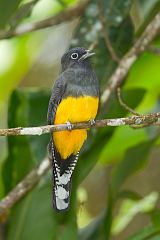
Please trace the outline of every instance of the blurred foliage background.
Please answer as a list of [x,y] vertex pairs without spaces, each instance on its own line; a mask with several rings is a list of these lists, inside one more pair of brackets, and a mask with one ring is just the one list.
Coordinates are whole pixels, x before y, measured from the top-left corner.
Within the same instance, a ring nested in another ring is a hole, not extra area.
[[[159,182],[160,176],[160,148],[159,129],[154,127],[135,129],[126,126],[117,128],[109,127],[90,131],[89,137],[84,146],[73,178],[72,198],[70,212],[62,214],[57,214],[52,210],[51,177],[51,172],[42,178],[38,185],[11,209],[6,215],[1,217],[0,240],[30,240],[34,239],[45,240],[57,239],[61,240],[76,239],[89,240],[118,239],[140,240],[145,239],[160,240],[160,186]],[[81,18],[63,24],[9,39],[0,40],[0,128],[6,128],[24,126],[37,126],[46,124],[46,116],[48,103],[52,86],[60,70],[60,58],[69,47],[80,46],[88,47],[96,40],[97,44],[95,50],[96,54],[93,60],[93,64],[100,82],[102,93],[108,80],[117,65],[112,59],[103,39],[96,1],[92,0],[87,7],[84,14]],[[105,12],[106,29],[116,53],[120,59],[128,51],[148,23],[160,9],[160,0],[155,0],[103,0],[103,8]],[[35,167],[45,158],[47,152],[48,135],[39,136],[22,136],[0,137],[0,198],[2,198]],[[138,112],[143,114],[160,111],[160,56],[150,51],[145,51],[138,59],[132,67],[122,87],[123,98],[126,103]],[[30,23],[41,20],[54,15],[77,2],[76,0],[0,0],[0,31],[16,28],[19,24]],[[110,101],[100,109],[98,118],[110,118],[123,117],[130,114],[121,107],[115,94],[112,94]],[[151,45],[160,47],[160,37],[158,36]]]

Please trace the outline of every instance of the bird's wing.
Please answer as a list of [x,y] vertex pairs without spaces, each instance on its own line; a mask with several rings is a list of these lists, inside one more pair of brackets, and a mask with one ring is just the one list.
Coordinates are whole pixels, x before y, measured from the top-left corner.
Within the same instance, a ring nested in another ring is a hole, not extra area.
[[61,101],[66,88],[66,84],[64,79],[62,74],[60,77],[60,78],[57,79],[52,90],[51,98],[50,99],[48,109],[48,116],[47,114],[48,123],[49,125],[53,124],[57,108],[57,107]]

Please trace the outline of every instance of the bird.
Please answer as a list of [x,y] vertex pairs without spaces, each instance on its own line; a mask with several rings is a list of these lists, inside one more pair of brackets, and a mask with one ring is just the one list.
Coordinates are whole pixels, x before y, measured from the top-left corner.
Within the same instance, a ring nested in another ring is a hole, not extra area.
[[70,205],[72,175],[78,160],[79,153],[87,137],[87,129],[80,129],[72,130],[72,123],[78,122],[89,121],[94,124],[99,107],[99,82],[90,62],[89,58],[95,54],[95,53],[82,47],[76,47],[67,51],[61,58],[61,73],[54,83],[48,107],[48,114],[47,116],[49,125],[56,124],[67,124],[67,130],[51,133],[51,137],[48,146],[49,156],[50,154],[52,162],[53,190],[53,207],[58,212],[63,212],[68,210]]

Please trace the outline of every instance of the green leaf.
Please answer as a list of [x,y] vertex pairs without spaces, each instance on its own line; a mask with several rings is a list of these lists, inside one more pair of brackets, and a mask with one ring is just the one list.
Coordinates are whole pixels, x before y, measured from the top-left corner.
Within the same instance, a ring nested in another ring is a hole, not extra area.
[[141,196],[137,193],[130,190],[124,190],[120,192],[119,191],[117,198],[122,199],[127,199],[125,198],[133,200],[138,200],[142,199],[142,196]]
[[[142,88],[131,88],[133,89],[122,90],[122,98],[125,103],[130,107],[133,109],[137,108],[145,96],[146,92],[146,90]],[[115,118],[124,116],[128,114],[129,113],[126,109],[121,106],[118,100],[116,95],[114,93],[113,95],[108,106],[107,107],[103,106],[105,107],[101,106],[105,109],[101,109],[106,113],[103,113],[103,115],[105,114],[107,118]]]
[[7,22],[10,18],[15,12],[18,8],[19,5],[22,0],[11,0],[13,1],[7,0],[1,0],[0,3],[1,14],[0,21],[0,29],[3,28],[4,28],[7,23]]
[[69,212],[63,213],[56,213],[52,206],[52,196],[51,179],[50,175],[49,178],[43,179],[37,187],[29,193],[19,202],[16,205],[12,210],[7,227],[6,240],[26,240],[30,239],[30,240],[34,239],[45,240],[43,239],[51,240],[53,239],[60,240],[77,239],[76,213],[74,205],[73,200],[75,201],[72,196],[72,208]]
[[107,202],[106,213],[104,219],[103,226],[102,224],[103,234],[104,235],[103,238],[106,239],[110,239],[111,237],[111,229],[113,220],[113,216],[114,202],[113,192],[110,186],[108,187],[109,189],[108,188],[107,198]]
[[11,18],[9,22],[12,29],[13,29],[25,18],[29,16],[30,16],[32,10],[34,6],[38,1],[39,0],[33,0],[31,1],[30,1],[21,5],[19,8]]
[[57,228],[56,221],[51,204],[51,188],[47,181],[47,183],[46,184],[42,186],[37,188],[33,191],[29,193],[26,197],[17,204],[12,211],[8,226],[7,236],[6,240],[26,240],[31,239],[29,240],[36,239],[43,240],[45,239],[50,240],[54,238],[56,233],[56,226]]
[[117,192],[122,185],[127,179],[129,177],[139,170],[141,169],[146,165],[148,158],[149,153],[153,145],[154,141],[152,140],[151,140],[147,142],[143,142],[133,147],[128,149],[123,160],[123,161],[120,162],[113,173],[111,183],[112,181],[112,186],[115,192]]
[[[145,213],[150,212],[154,207],[157,201],[158,197],[158,193],[156,192],[152,192],[147,196],[138,200],[127,200],[123,201],[121,208],[120,206],[120,211],[116,217],[111,219],[115,219],[112,225],[112,234],[115,235],[119,234],[128,224],[133,218],[134,216],[140,212]],[[110,239],[111,238],[106,238],[106,234],[107,222],[105,222],[105,218],[108,222],[108,215],[106,210],[104,212],[94,219],[88,226],[83,229],[79,231],[80,239],[85,240],[94,240],[98,239],[102,240],[106,239]],[[126,239],[130,240],[144,240],[146,236],[158,232],[156,228],[152,227],[149,227],[137,234],[136,233],[134,238],[130,237]],[[111,209],[109,210],[110,212],[113,206],[107,205],[107,209]],[[159,238],[155,238],[156,240]],[[104,226],[105,230],[103,228]],[[149,231],[146,230],[148,229]]]
[[56,0],[63,5],[63,4],[66,5],[73,4],[78,1],[76,0]]
[[[159,87],[160,87],[159,78],[159,71],[160,59],[157,55],[149,53],[144,53],[136,62],[132,68],[127,79],[125,87],[127,88],[132,87],[138,87],[146,89],[152,91],[154,90],[156,94],[160,92]],[[144,70],[145,68],[145,72]]]
[[[29,38],[30,37],[26,36],[19,39],[4,40],[0,42],[1,57],[0,62],[1,60],[1,64],[0,85],[0,100],[2,101],[6,101],[15,87],[16,87],[20,80],[23,78],[29,67],[32,55],[30,54],[29,56],[29,51],[28,44]],[[34,52],[33,55],[34,55],[36,51],[36,47]]]
[[31,65],[35,59],[40,48],[41,47],[43,34],[32,33],[32,35],[28,35],[22,36],[18,38],[14,38],[9,40],[4,40],[0,41],[0,53],[1,51],[0,60],[0,66],[1,64],[0,73],[0,101],[4,102],[7,101],[10,96],[12,92],[17,86],[22,79],[24,78],[28,71]]
[[156,230],[154,226],[152,224],[150,227],[150,225],[142,229],[138,232],[132,236],[128,237],[127,240],[159,240],[160,238],[160,232]]
[[84,240],[102,240],[103,238],[102,234],[104,233],[100,230],[102,230],[102,226],[104,219],[105,214],[103,214],[105,213],[101,214],[97,217],[86,227],[80,230],[79,231],[79,239]]
[[[124,85],[125,89],[129,89],[135,87],[142,88],[147,90],[145,97],[139,108],[139,111],[144,112],[148,112],[153,111],[153,109],[157,104],[158,98],[159,100],[160,88],[159,73],[160,59],[158,55],[152,53],[146,52],[145,53],[141,55],[132,67],[127,78],[125,86]],[[153,46],[158,47],[160,46],[160,40],[159,38],[155,41]]]
[[152,222],[157,230],[160,230],[160,209],[155,208],[150,214],[152,221]]
[[114,203],[112,197],[111,189],[109,189],[108,194],[107,202],[107,206],[106,209],[103,209],[103,212],[96,217],[88,226],[79,231],[79,236],[81,240],[101,240],[110,239],[111,229],[113,217],[113,207]]
[[[6,191],[7,192],[18,182],[39,162],[44,158],[47,152],[47,145],[49,141],[49,135],[44,135],[40,137],[36,136],[12,136],[8,137],[8,156],[4,163],[3,170],[3,177],[5,185]],[[46,118],[50,92],[31,90],[33,91],[23,91],[15,91],[12,95],[10,101],[8,113],[8,126],[9,128],[21,126],[28,127],[34,126],[45,125],[47,121]]]
[[[133,128],[126,126],[122,126],[124,127],[120,127],[116,128],[110,140],[107,144],[105,144],[100,156],[100,162],[103,164],[107,164],[113,162],[119,162],[124,156],[127,149],[147,139],[147,135],[144,129],[136,129],[138,130],[132,129]],[[115,150],[113,152],[113,146],[116,146]]]
[[112,227],[112,233],[115,235],[119,234],[122,230],[123,231],[136,215],[136,214],[141,213],[146,213],[150,211],[154,208],[156,203],[158,199],[158,193],[156,192],[151,192],[150,194],[146,196],[142,199],[137,201],[135,201],[128,199],[123,201],[118,214],[115,218]]

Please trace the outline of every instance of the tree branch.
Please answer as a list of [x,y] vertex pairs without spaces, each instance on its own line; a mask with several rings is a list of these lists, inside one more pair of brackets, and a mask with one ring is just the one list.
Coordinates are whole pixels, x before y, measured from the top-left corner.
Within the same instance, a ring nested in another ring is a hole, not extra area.
[[7,196],[3,198],[0,202],[0,216],[1,216],[9,211],[10,208],[19,200],[29,191],[37,184],[43,175],[47,172],[50,167],[50,163],[49,159],[44,159],[41,163],[38,168],[33,170],[14,188],[9,192]]
[[77,3],[77,4],[62,11],[56,15],[52,17],[37,22],[27,23],[19,26],[15,29],[10,31],[0,31],[0,39],[4,39],[22,35],[33,31],[50,27],[56,25],[61,24],[59,23],[70,21],[77,17],[81,16],[84,11],[86,7],[89,2],[89,0],[82,0]]
[[147,48],[148,51],[156,55],[160,56],[160,47],[152,46],[154,45],[149,45]]
[[117,97],[120,105],[129,112],[133,114],[134,115],[140,116],[140,114],[135,111],[133,111],[135,110],[131,108],[122,100],[121,93],[121,89],[119,86],[117,89]]
[[[109,126],[114,126],[135,125],[152,124],[160,121],[160,113],[151,113],[151,114],[136,116],[129,117],[125,118],[107,119],[100,120],[96,120],[94,124],[89,121],[90,122],[85,122],[71,123],[72,130],[78,129],[93,128],[97,128]],[[24,128],[22,127],[6,129],[0,129],[0,136],[6,136],[25,135],[40,135],[45,134],[51,132],[57,132],[61,131],[68,130],[68,125],[66,124],[59,124],[57,125],[49,125],[37,127],[28,127]]]
[[101,102],[102,104],[107,102],[109,99],[112,92],[118,87],[119,87],[124,80],[128,73],[131,67],[136,60],[140,54],[146,50],[148,46],[151,42],[156,36],[160,31],[160,14],[159,12],[149,24],[146,28],[143,33],[140,37],[135,43],[134,45],[124,57],[120,60],[119,65],[111,77],[110,77],[108,85],[106,89],[103,93],[101,97]]
[[[50,163],[49,159],[44,159],[41,163],[38,168],[31,171],[14,189],[9,192],[7,196],[3,198],[0,202],[0,216],[4,214],[18,201],[29,191],[37,184],[42,176],[47,172],[50,167]],[[159,125],[160,127],[160,113],[153,113],[151,114],[139,116],[135,116],[123,118],[112,119],[96,120],[94,126],[91,122],[87,122],[77,123],[72,124],[72,130],[76,129],[93,128],[91,127],[97,128],[109,126],[122,126],[127,125],[132,126],[140,126]],[[50,125],[38,127],[28,128],[23,128],[1,129],[0,131],[0,136],[23,135],[39,135],[55,131],[62,131],[67,130],[67,124],[63,124],[59,125]]]
[[[71,123],[72,130],[78,129],[99,128],[108,126],[112,126],[135,125],[152,124],[160,121],[160,113],[153,113],[145,115],[135,116],[134,116],[123,118],[110,119],[96,120],[94,124],[89,121],[85,122]],[[5,136],[24,135],[40,135],[52,132],[56,132],[61,131],[68,130],[68,125],[66,124],[60,124],[56,125],[50,125],[35,127],[28,127],[24,128],[22,127],[6,129],[0,129],[0,136]]]

